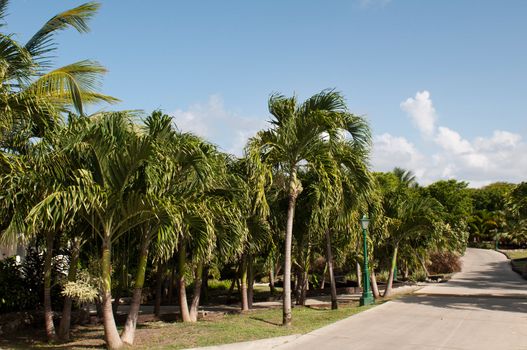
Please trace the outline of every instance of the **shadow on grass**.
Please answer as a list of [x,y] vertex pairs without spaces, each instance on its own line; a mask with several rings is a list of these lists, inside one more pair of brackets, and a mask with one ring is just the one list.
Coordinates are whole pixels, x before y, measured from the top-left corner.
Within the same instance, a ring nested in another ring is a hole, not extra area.
[[277,326],[282,326],[282,324],[266,320],[262,318],[258,317],[255,317],[253,316],[248,318],[254,320],[258,321],[272,325]]

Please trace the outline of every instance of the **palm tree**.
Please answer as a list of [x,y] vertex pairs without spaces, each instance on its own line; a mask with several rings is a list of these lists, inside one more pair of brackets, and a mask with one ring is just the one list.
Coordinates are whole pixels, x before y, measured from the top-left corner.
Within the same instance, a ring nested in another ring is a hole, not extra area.
[[0,183],[4,194],[2,203],[3,217],[9,218],[1,237],[2,242],[14,242],[18,240],[29,240],[36,234],[44,236],[46,244],[44,268],[44,302],[46,334],[49,340],[53,340],[55,336],[50,292],[51,286],[51,272],[55,238],[57,233],[72,231],[75,224],[70,217],[58,212],[53,208],[48,215],[40,220],[33,219],[34,207],[48,196],[72,184],[71,179],[78,163],[78,159],[66,150],[71,138],[71,134],[77,125],[74,121],[63,128],[57,128],[46,133],[44,138],[27,148],[25,152],[20,154],[12,153],[1,153],[4,165]]
[[[57,32],[71,27],[82,33],[89,30],[87,22],[96,12],[99,7],[98,3],[90,2],[58,14],[44,24],[42,28],[35,33],[25,45],[18,43],[12,34],[0,35],[0,109],[2,116],[0,120],[0,148],[12,150],[24,150],[30,137],[42,136],[44,131],[56,125],[62,112],[70,111],[72,106],[79,114],[84,114],[84,105],[88,103],[115,102],[116,99],[97,92],[100,78],[106,71],[101,65],[93,61],[85,60],[46,72],[51,67],[50,56],[56,48],[53,38]],[[8,0],[0,1],[0,21],[4,21],[7,10]]]
[[[10,153],[10,161],[19,163],[18,170],[23,169],[22,163],[31,164],[33,161],[26,157],[15,160],[16,154],[25,154],[42,158],[46,152],[56,156],[57,152],[52,148],[46,149],[41,145],[56,147],[56,141],[43,143],[37,147],[29,141],[31,137],[42,137],[51,130],[61,128],[61,113],[74,110],[83,115],[85,103],[116,102],[114,98],[97,93],[100,77],[107,71],[96,62],[85,60],[46,72],[51,66],[49,56],[56,48],[53,38],[57,32],[71,27],[82,33],[89,30],[87,23],[100,6],[96,3],[87,3],[56,15],[52,18],[23,45],[17,42],[12,34],[0,35],[0,109],[1,113],[0,124],[0,147],[2,151]],[[6,232],[2,233],[2,240],[9,240],[10,233],[18,233],[11,229],[16,227],[22,232],[24,217],[31,207],[28,203],[38,201],[40,194],[45,195],[65,178],[51,176],[40,183],[42,192],[38,194],[30,193],[30,200],[25,207],[18,203],[16,208],[10,205],[13,219]],[[49,340],[55,339],[55,331],[52,319],[51,302],[49,294],[51,262],[55,232],[51,229],[40,227],[40,231],[45,234],[47,243],[46,255],[44,300],[45,308],[46,332]],[[0,20],[4,20],[7,11],[8,1],[0,1]],[[38,173],[38,169],[30,165],[28,174],[33,173],[42,176],[43,172]],[[21,188],[15,197],[19,198],[24,192]],[[18,176],[12,170],[6,177]],[[50,162],[48,169],[56,163]],[[34,147],[41,150],[34,151]]]
[[70,146],[84,156],[83,167],[77,169],[72,180],[73,184],[58,189],[50,194],[33,208],[31,217],[34,221],[56,221],[69,215],[79,216],[88,223],[101,240],[102,250],[100,260],[102,284],[103,320],[106,341],[109,348],[118,348],[123,345],[116,328],[112,310],[111,297],[111,279],[112,245],[124,234],[155,217],[152,199],[135,185],[152,153],[152,146],[147,137],[138,134],[129,114],[122,112],[96,114],[89,118],[82,118],[85,130],[77,135],[77,141]]
[[270,129],[261,131],[249,141],[247,152],[249,159],[255,164],[274,167],[284,173],[287,180],[287,191],[288,199],[287,220],[285,232],[284,270],[283,325],[287,326],[291,325],[291,256],[293,225],[297,197],[302,192],[302,185],[298,177],[298,171],[301,166],[311,168],[329,181],[334,176],[327,167],[330,162],[329,149],[333,141],[341,132],[347,132],[357,148],[365,148],[369,145],[370,139],[369,129],[364,119],[348,112],[344,99],[341,94],[333,90],[325,90],[308,99],[299,105],[295,96],[288,98],[282,95],[274,94],[269,98],[269,110],[272,116]]
[[389,275],[385,291],[382,297],[389,297],[392,292],[392,287],[399,249],[401,245],[406,245],[411,241],[425,238],[436,231],[435,227],[437,222],[440,220],[437,214],[441,211],[441,204],[433,198],[421,196],[416,190],[417,186],[415,179],[411,172],[396,168],[392,173],[382,177],[378,177],[383,193],[384,224],[388,233],[388,237],[389,245],[392,250]]
[[230,191],[233,202],[239,210],[239,219],[244,231],[246,233],[242,243],[241,256],[239,257],[241,300],[241,307],[242,311],[246,311],[252,308],[253,296],[254,272],[254,259],[256,255],[264,251],[272,241],[271,230],[268,219],[269,213],[269,209],[265,193],[270,181],[259,182],[256,178],[262,175],[254,173],[250,165],[250,160],[243,158],[229,162],[229,167],[228,171],[231,176],[232,188],[237,189],[234,191]]
[[[228,172],[227,166],[231,161],[227,156],[217,151],[216,147],[191,134],[178,132],[172,128],[173,123],[172,118],[155,111],[146,121],[149,136],[155,133],[166,135],[154,141],[154,158],[146,168],[146,184],[147,192],[157,199],[161,223],[157,230],[156,247],[156,260],[163,261],[173,257],[177,260],[179,302],[183,322],[196,322],[203,267],[211,262],[216,252],[222,257],[218,260],[231,258],[240,252],[241,242],[246,238],[246,229],[242,226],[239,200],[241,180]],[[191,268],[194,276],[194,294],[189,308],[186,292],[186,274]],[[130,344],[134,339],[126,326],[121,338]]]
[[337,308],[336,282],[334,276],[334,244],[338,242],[336,246],[338,255],[342,256],[356,249],[355,243],[361,232],[358,228],[359,211],[364,211],[364,207],[367,202],[368,195],[372,189],[373,180],[367,168],[367,155],[364,149],[355,147],[353,142],[342,139],[334,142],[331,153],[332,160],[334,164],[336,176],[335,181],[328,183],[319,178],[312,182],[310,191],[312,204],[311,219],[307,229],[313,231],[325,240],[324,249],[330,278],[331,290],[332,310]]

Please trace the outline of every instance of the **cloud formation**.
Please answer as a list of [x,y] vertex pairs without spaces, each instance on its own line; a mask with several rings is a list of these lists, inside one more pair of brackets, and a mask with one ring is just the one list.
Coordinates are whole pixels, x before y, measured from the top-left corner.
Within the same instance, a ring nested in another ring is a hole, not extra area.
[[435,124],[437,119],[436,112],[434,108],[428,91],[425,90],[421,92],[417,92],[414,98],[411,97],[401,103],[400,106],[402,110],[408,113],[413,122],[421,132],[428,136],[432,135],[435,130]]
[[218,95],[210,95],[206,103],[197,103],[190,106],[185,110],[178,109],[171,113],[175,118],[176,125],[181,131],[192,132],[203,137],[217,145],[224,151],[241,157],[247,139],[256,134],[256,132],[268,125],[262,118],[256,118],[244,117],[233,111],[226,109],[222,98]]
[[523,139],[521,135],[502,130],[494,130],[491,136],[487,137],[480,136],[470,140],[466,139],[458,132],[448,127],[439,125],[437,116],[429,92],[425,90],[416,94],[414,98],[409,98],[400,104],[401,109],[407,113],[425,140],[431,140],[431,145],[434,149],[430,155],[426,155],[404,137],[387,134],[379,135],[374,138],[373,164],[375,169],[388,171],[397,166],[411,170],[415,173],[421,184],[425,185],[440,179],[454,178],[467,181],[474,187],[478,187],[497,181],[521,182],[526,180],[527,166],[527,144]]
[[404,137],[394,136],[388,133],[374,136],[373,143],[374,145],[372,155],[373,164],[376,170],[386,171],[390,171],[396,166],[402,167],[407,169],[411,169],[416,174],[423,176],[426,170],[423,166],[423,162],[425,161],[425,157],[422,153],[418,151],[416,147]]
[[[374,136],[374,145],[371,158],[374,171],[389,171],[398,166],[413,171],[421,184],[426,185],[438,180],[452,178],[467,181],[475,188],[497,181],[519,182],[526,180],[527,168],[527,141],[519,134],[503,130],[495,130],[488,136],[481,136],[469,139],[450,127],[441,125],[429,92],[424,90],[401,102],[400,108],[406,112],[423,138],[413,143],[403,136],[386,133]],[[175,123],[180,130],[193,132],[216,144],[224,151],[240,156],[248,139],[258,131],[269,126],[263,117],[244,117],[238,113],[225,107],[223,99],[218,95],[212,95],[204,102],[194,104],[185,109],[178,109],[171,114],[175,116]],[[426,145],[426,151],[419,145]]]

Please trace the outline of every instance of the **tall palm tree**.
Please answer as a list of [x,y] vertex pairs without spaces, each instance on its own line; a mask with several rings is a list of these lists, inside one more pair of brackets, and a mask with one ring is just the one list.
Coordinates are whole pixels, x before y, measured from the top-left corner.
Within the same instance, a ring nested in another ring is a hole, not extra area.
[[85,130],[76,136],[77,140],[70,146],[84,156],[83,165],[74,172],[72,184],[55,190],[33,208],[31,217],[34,221],[57,221],[68,215],[80,216],[86,221],[101,240],[102,250],[100,260],[102,284],[103,320],[106,341],[109,348],[118,348],[123,345],[116,328],[112,310],[111,297],[111,279],[112,245],[124,234],[146,222],[150,221],[155,215],[151,198],[135,185],[152,153],[152,146],[147,137],[138,134],[129,114],[122,112],[96,114],[89,118],[82,118]]
[[397,262],[398,253],[401,245],[405,245],[421,236],[425,238],[430,235],[436,232],[436,223],[440,220],[438,214],[442,208],[440,203],[433,198],[421,196],[416,190],[417,185],[414,177],[412,173],[399,168],[396,168],[393,172],[383,177],[378,177],[382,190],[382,200],[384,212],[384,219],[388,236],[389,245],[392,250],[389,275],[385,291],[383,297],[391,296],[395,269]]
[[23,153],[1,153],[4,166],[0,181],[3,193],[2,202],[3,217],[9,218],[0,238],[0,242],[27,241],[35,235],[42,235],[46,243],[44,270],[44,302],[46,334],[49,340],[53,340],[55,336],[50,292],[51,286],[51,269],[56,233],[72,231],[75,224],[71,217],[53,208],[48,215],[39,220],[33,218],[35,206],[54,192],[62,190],[73,183],[72,178],[81,161],[80,155],[67,151],[74,132],[79,127],[73,118],[68,125],[48,131],[40,141],[34,143]]
[[302,190],[302,185],[298,177],[298,171],[300,167],[308,167],[319,173],[327,182],[336,175],[331,173],[329,148],[334,140],[340,133],[347,132],[353,143],[358,147],[366,148],[370,142],[369,129],[364,119],[350,113],[341,94],[333,90],[325,90],[308,99],[302,103],[298,105],[296,97],[287,97],[277,94],[272,95],[269,100],[269,110],[272,116],[271,120],[272,128],[262,131],[249,141],[247,150],[248,156],[253,163],[274,167],[284,173],[287,179],[287,189],[288,199],[287,220],[285,232],[284,269],[283,323],[286,327],[291,324],[291,256],[293,225],[296,202],[298,196]]
[[[242,311],[246,311],[252,308],[254,274],[253,273],[254,257],[265,249],[272,241],[270,225],[268,221],[269,209],[265,192],[269,184],[268,180],[261,183],[255,178],[263,174],[253,174],[249,159],[243,158],[229,162],[229,173],[232,177],[233,183],[233,187],[237,191],[231,191],[233,201],[238,209],[241,223],[246,233],[243,243],[241,256],[239,257],[241,277],[240,290],[241,288],[241,305]],[[264,186],[259,189],[259,185]]]
[[[162,222],[157,231],[156,246],[156,259],[162,261],[176,255],[178,268],[179,302],[183,322],[196,322],[199,302],[199,290],[203,267],[212,261],[216,251],[220,253],[221,259],[227,259],[237,254],[246,235],[241,219],[239,197],[241,180],[228,172],[227,165],[230,161],[227,156],[217,151],[216,147],[191,134],[178,132],[173,127],[172,118],[155,111],[146,121],[150,135],[164,129],[165,136],[154,141],[155,155],[146,168],[146,191],[158,200],[159,215],[161,220],[168,219],[168,225]],[[195,291],[189,308],[185,289],[187,272],[193,269]],[[129,343],[133,340],[133,335],[129,338],[126,326],[121,339]]]
[[[98,11],[99,3],[89,2],[54,16],[24,44],[17,42],[13,34],[0,34],[0,148],[12,150],[20,150],[27,146],[27,141],[30,137],[42,136],[44,131],[55,125],[59,121],[61,112],[74,110],[80,114],[84,114],[84,105],[89,103],[108,102],[116,102],[115,98],[98,93],[100,78],[107,70],[96,62],[87,60],[81,61],[48,71],[51,67],[50,57],[56,48],[54,37],[57,32],[71,27],[82,33],[89,30],[88,21]],[[0,21],[5,21],[8,4],[8,0],[2,0],[0,4]]]
[[[312,182],[310,190],[312,206],[310,223],[307,228],[322,237],[321,241],[325,241],[324,248],[330,278],[331,290],[332,308],[337,309],[336,283],[334,276],[334,248],[337,248],[338,255],[344,255],[354,250],[356,246],[353,242],[359,237],[358,220],[360,211],[364,212],[368,197],[373,185],[373,180],[368,170],[367,163],[367,154],[362,147],[356,148],[353,142],[342,139],[334,142],[331,151],[331,156],[334,164],[336,176],[335,181],[328,183],[318,179]],[[338,241],[339,245],[334,246]]]

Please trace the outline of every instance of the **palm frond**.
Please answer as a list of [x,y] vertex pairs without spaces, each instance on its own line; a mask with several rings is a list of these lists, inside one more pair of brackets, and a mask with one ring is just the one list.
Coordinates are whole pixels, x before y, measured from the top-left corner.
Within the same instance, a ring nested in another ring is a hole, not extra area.
[[7,14],[7,8],[9,1],[10,0],[0,0],[0,27],[5,26],[5,18]]
[[72,27],[81,33],[88,32],[89,28],[87,22],[93,17],[100,6],[100,4],[95,2],[89,2],[58,14],[45,23],[43,27],[32,36],[26,44],[25,48],[30,54],[30,55],[38,60],[41,66],[47,66],[44,55],[49,53],[55,49],[55,45],[53,41],[53,37],[56,32]]
[[52,103],[59,107],[65,108],[69,105],[72,105],[78,113],[83,114],[83,105],[86,103],[91,103],[108,102],[113,103],[119,101],[115,98],[97,93],[100,86],[100,78],[108,71],[102,66],[96,62],[88,60],[83,60],[54,70],[42,76],[34,82],[28,87],[27,92],[34,95],[46,97]]

